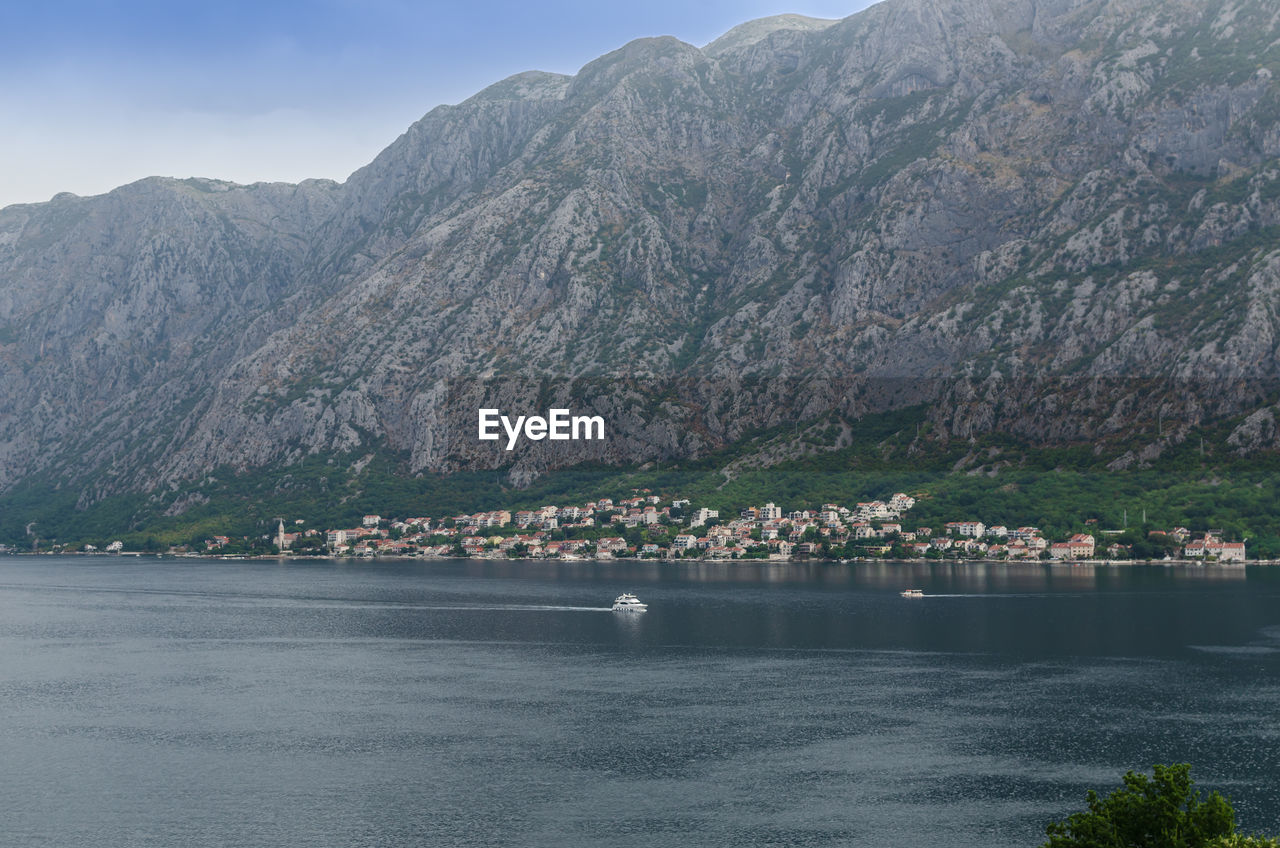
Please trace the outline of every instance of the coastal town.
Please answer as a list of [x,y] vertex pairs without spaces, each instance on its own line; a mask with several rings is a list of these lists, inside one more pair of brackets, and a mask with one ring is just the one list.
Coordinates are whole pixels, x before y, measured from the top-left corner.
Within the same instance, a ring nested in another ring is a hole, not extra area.
[[[772,502],[744,508],[732,515],[642,490],[617,500],[606,498],[578,505],[492,511],[436,517],[387,518],[376,514],[364,515],[358,526],[339,528],[306,528],[304,519],[277,519],[275,533],[255,539],[212,536],[198,553],[220,555],[247,553],[365,557],[479,557],[483,558],[788,560],[793,559],[961,559],[1080,562],[1093,560],[1180,559],[1243,564],[1246,557],[1245,542],[1224,540],[1219,530],[1194,535],[1184,527],[1147,531],[1136,544],[1132,532],[1097,528],[1052,540],[1034,526],[1013,527],[971,519],[950,521],[936,527],[919,526],[909,518],[917,499],[905,493],[848,506],[829,502],[819,508],[786,511]],[[114,541],[105,550],[119,552],[123,546]]]

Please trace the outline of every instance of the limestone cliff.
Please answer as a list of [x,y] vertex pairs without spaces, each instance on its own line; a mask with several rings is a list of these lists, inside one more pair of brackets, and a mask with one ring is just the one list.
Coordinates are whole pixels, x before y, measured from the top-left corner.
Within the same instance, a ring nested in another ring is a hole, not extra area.
[[[668,38],[639,39],[568,77],[530,72],[501,82],[460,105],[436,108],[345,183],[238,186],[211,181],[146,180],[105,195],[0,210],[0,488],[34,473],[91,481],[84,498],[198,478],[214,467],[269,468],[311,453],[374,449],[403,452],[409,472],[512,465],[515,479],[585,459],[622,463],[701,454],[753,430],[836,411],[843,417],[931,400],[934,438],[961,438],[996,429],[1046,444],[1148,432],[1145,445],[1116,456],[1117,466],[1148,461],[1205,419],[1241,415],[1235,450],[1275,449],[1280,245],[1280,6],[1266,0],[888,0],[838,23],[787,16],[744,25],[702,49]],[[513,456],[473,438],[476,405],[544,408],[557,398],[609,418],[611,439],[571,451],[542,446]]]

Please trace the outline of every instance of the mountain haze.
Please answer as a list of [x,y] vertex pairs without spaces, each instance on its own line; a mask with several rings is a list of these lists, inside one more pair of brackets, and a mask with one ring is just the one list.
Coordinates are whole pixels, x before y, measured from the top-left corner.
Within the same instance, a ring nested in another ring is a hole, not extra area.
[[[387,453],[402,457],[404,473],[504,467],[514,481],[585,460],[619,464],[699,456],[781,423],[836,420],[828,446],[841,445],[865,413],[928,402],[927,439],[958,439],[999,430],[1040,445],[1096,442],[1116,468],[1151,463],[1203,421],[1230,420],[1232,451],[1276,450],[1277,337],[1280,316],[1280,4],[1262,0],[888,0],[839,22],[784,16],[742,25],[701,49],[669,37],[639,39],[567,76],[530,71],[500,82],[459,105],[435,108],[347,181],[242,186],[211,180],[148,179],[99,196],[0,209],[0,491],[34,474],[79,486],[84,504],[113,493],[196,481],[216,469],[277,469],[310,455]],[[474,438],[477,406],[540,412],[554,401],[606,416],[611,439],[568,451],[541,444],[512,455]],[[780,442],[769,461],[800,448]]]

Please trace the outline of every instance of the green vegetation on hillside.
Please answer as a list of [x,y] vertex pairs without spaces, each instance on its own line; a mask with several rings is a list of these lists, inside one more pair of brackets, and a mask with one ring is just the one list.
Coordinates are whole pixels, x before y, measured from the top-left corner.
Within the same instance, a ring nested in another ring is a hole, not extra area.
[[[1226,450],[1226,429],[1204,430],[1204,450],[1198,436],[1167,452],[1153,468],[1110,472],[1092,444],[1033,450],[1006,437],[944,443],[929,439],[921,407],[868,417],[853,424],[853,444],[839,450],[829,450],[841,430],[838,422],[826,419],[764,432],[698,461],[627,468],[582,465],[545,475],[523,490],[510,485],[504,470],[414,476],[405,472],[405,457],[386,451],[362,455],[318,456],[290,465],[240,475],[222,468],[193,483],[149,494],[110,497],[81,509],[78,489],[28,482],[0,498],[0,542],[24,550],[60,543],[73,548],[121,539],[132,549],[166,550],[170,545],[193,544],[215,535],[258,537],[274,531],[277,517],[316,529],[350,526],[369,513],[405,518],[578,503],[643,490],[734,513],[744,506],[772,501],[787,509],[813,508],[828,502],[850,505],[904,491],[918,499],[905,521],[910,528],[967,519],[1014,527],[1033,524],[1055,539],[1081,530],[1126,532],[1115,539],[1140,544],[1149,531],[1184,526],[1194,532],[1219,529],[1228,540],[1247,540],[1249,557],[1280,558],[1280,456],[1264,455],[1242,459]],[[765,468],[752,458],[778,444],[809,455]]]

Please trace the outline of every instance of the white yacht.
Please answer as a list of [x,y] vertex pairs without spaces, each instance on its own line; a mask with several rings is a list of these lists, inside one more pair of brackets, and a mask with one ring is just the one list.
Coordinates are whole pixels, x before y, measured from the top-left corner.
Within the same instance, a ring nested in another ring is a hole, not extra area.
[[645,612],[647,609],[647,605],[640,602],[635,595],[624,593],[616,598],[611,610],[617,612]]
[[913,598],[918,597],[923,597],[924,593],[922,589],[907,589],[900,592],[901,597],[909,597]]

